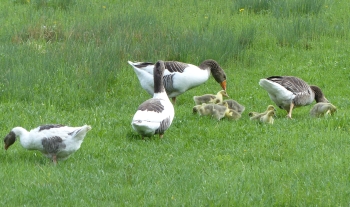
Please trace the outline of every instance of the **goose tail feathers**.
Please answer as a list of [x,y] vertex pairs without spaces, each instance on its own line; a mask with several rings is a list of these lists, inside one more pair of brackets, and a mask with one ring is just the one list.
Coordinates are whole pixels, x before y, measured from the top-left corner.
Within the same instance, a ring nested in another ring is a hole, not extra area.
[[279,99],[293,99],[295,96],[295,94],[294,94],[281,85],[272,81],[265,79],[260,79],[259,84],[262,87],[271,95],[279,97]]
[[85,136],[87,132],[91,130],[92,129],[90,125],[85,125],[83,126],[79,129],[74,132],[76,133],[74,137],[77,139],[81,140],[84,139]]

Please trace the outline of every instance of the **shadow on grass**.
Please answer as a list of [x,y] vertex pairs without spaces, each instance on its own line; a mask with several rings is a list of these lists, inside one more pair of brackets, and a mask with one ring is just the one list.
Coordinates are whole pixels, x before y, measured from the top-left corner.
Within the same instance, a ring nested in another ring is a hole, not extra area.
[[[160,140],[159,136],[160,135],[156,134],[150,137],[144,137],[146,138],[142,139],[141,135],[137,134],[133,132],[128,132],[126,135],[126,139],[129,141],[154,141],[159,139]],[[161,139],[165,139],[166,137],[166,133],[163,138]]]

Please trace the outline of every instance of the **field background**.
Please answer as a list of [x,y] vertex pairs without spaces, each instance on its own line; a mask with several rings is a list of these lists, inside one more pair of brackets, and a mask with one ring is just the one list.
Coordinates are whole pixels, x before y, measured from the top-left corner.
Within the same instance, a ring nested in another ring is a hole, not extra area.
[[[130,0],[126,1],[40,0],[6,0],[0,4],[0,111],[2,115],[0,131],[4,137],[14,126],[21,126],[29,130],[43,124],[57,123],[75,126],[90,124],[93,128],[87,135],[80,150],[69,158],[55,166],[38,152],[24,150],[17,141],[8,151],[0,150],[0,183],[2,195],[1,206],[350,206],[350,158],[349,95],[350,2],[346,0],[279,0],[191,1],[171,0],[149,1]],[[127,60],[140,61],[175,60],[198,64],[207,59],[216,59],[228,76],[228,94],[247,108],[239,121],[222,120],[218,122],[208,117],[199,117],[190,113],[194,104],[191,96],[217,92],[221,88],[211,77],[206,83],[179,96],[175,108],[175,119],[162,140],[155,136],[144,141],[132,130],[130,122],[139,104],[150,97],[142,88],[132,68],[127,64]],[[271,102],[267,94],[258,84],[259,79],[273,75],[294,75],[322,88],[327,98],[339,109],[335,116],[322,119],[309,118],[310,106],[294,110],[292,121],[285,118],[286,112],[278,109],[274,125],[262,125],[249,120],[248,111],[263,111]]]

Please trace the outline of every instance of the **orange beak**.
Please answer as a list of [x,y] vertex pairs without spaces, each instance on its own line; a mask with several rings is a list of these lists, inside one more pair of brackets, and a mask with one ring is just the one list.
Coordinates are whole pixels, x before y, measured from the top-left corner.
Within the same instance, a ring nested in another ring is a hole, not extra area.
[[226,91],[226,80],[225,80],[220,83],[220,84],[222,88],[222,89]]

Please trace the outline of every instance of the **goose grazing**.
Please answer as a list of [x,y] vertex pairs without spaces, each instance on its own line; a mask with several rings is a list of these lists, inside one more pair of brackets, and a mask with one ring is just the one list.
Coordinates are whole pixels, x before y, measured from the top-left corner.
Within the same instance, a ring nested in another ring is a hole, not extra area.
[[16,127],[12,129],[8,135],[4,138],[4,145],[6,150],[16,141],[16,137],[20,137],[20,142],[23,147],[28,150],[38,150],[44,154],[48,158],[52,159],[53,163],[56,164],[58,160],[64,160],[79,149],[87,132],[91,129],[91,126],[86,125],[79,127],[72,127],[61,125],[46,125],[40,126],[28,132],[27,130],[21,127]]
[[234,110],[240,114],[242,114],[244,112],[245,108],[244,106],[240,104],[236,101],[231,99],[227,100],[221,101],[223,102],[218,104],[220,105],[224,105],[226,103],[228,104],[228,108]]
[[[214,78],[221,86],[223,90],[226,90],[226,74],[216,61],[212,60],[205,60],[198,66],[193,65],[188,63],[184,63],[175,61],[164,61],[165,68],[164,77],[163,76],[165,90],[168,95],[172,99],[175,104],[176,101],[176,97],[180,95],[190,89],[198,86],[202,84],[208,80],[211,73]],[[142,87],[152,96],[154,92],[153,73],[154,64],[149,62],[135,62],[127,61],[133,67],[136,74]]]
[[261,86],[267,91],[272,101],[274,101],[278,107],[287,111],[287,117],[292,118],[292,112],[293,108],[307,105],[311,104],[315,99],[317,103],[320,102],[328,102],[320,88],[316,86],[309,86],[306,82],[299,78],[292,76],[272,76],[265,79],[260,79],[259,84]]
[[132,120],[131,124],[133,129],[142,136],[142,140],[145,137],[150,137],[155,134],[159,134],[159,137],[162,138],[165,132],[170,126],[174,117],[174,110],[173,106],[168,97],[165,91],[163,83],[163,76],[165,68],[163,61],[158,61],[155,65],[153,74],[154,78],[151,80],[154,80],[154,91],[153,98],[147,100],[140,105],[137,110]]
[[336,113],[337,108],[333,105],[330,103],[325,103],[319,102],[321,103],[316,103],[310,111],[310,116],[315,117],[322,117],[326,115],[333,115],[335,111]]
[[274,110],[270,110],[268,111],[266,112],[268,113],[264,113],[258,114],[256,115],[251,117],[250,120],[256,120],[262,123],[274,124],[273,123],[274,121],[273,116],[275,116],[275,112]]
[[194,96],[193,99],[195,103],[195,104],[199,105],[203,103],[222,103],[223,101],[223,97],[229,97],[226,91],[225,90],[221,90],[215,95],[211,94],[207,94],[200,96]]

